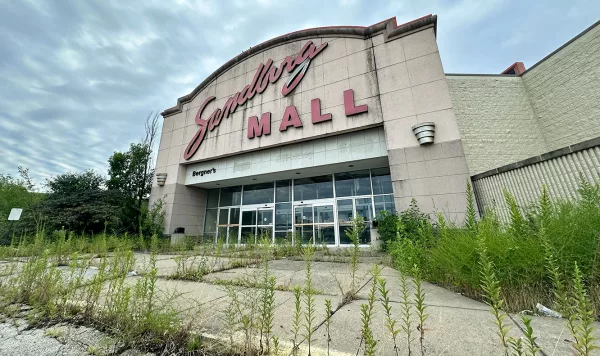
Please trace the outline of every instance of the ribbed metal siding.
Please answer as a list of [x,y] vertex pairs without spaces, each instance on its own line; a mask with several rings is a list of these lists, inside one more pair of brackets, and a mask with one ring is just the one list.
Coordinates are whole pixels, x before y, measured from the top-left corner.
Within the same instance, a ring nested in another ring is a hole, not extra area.
[[578,196],[577,192],[580,172],[588,181],[596,183],[600,182],[600,146],[591,148],[562,156],[531,165],[479,179],[473,181],[474,188],[480,212],[484,212],[487,209],[494,209],[503,222],[509,219],[508,211],[503,194],[504,187],[513,194],[520,207],[526,207],[538,201],[542,187],[545,184],[552,199],[575,200]]

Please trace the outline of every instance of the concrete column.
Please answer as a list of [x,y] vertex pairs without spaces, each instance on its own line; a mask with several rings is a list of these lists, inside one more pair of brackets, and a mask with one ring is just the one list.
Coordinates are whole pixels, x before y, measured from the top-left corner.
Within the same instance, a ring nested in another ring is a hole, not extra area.
[[158,199],[165,199],[165,224],[164,233],[171,235],[176,227],[184,227],[187,235],[198,235],[202,233],[204,221],[206,202],[206,189],[185,186],[185,180],[186,166],[180,164],[183,146],[183,127],[188,111],[184,111],[175,115],[169,116],[164,119],[161,137],[160,149],[157,156],[156,173],[167,173],[166,181],[164,186],[158,186],[155,176],[150,199],[150,205]]
[[[373,40],[378,83],[396,207],[399,211],[406,209],[414,197],[423,212],[433,214],[441,212],[450,220],[460,223],[464,221],[466,201],[466,185],[469,174],[460,136],[433,30],[430,28],[407,36],[384,43],[382,38]],[[425,146],[420,146],[412,131],[412,126],[423,122],[434,122],[436,126],[435,143]]]

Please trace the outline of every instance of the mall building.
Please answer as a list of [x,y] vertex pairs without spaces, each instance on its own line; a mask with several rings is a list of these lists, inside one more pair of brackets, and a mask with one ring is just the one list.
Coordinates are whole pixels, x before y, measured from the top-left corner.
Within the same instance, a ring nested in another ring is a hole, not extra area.
[[162,112],[164,118],[151,201],[165,199],[165,232],[217,238],[232,243],[244,243],[266,233],[274,239],[292,236],[305,242],[342,246],[351,242],[345,231],[354,217],[362,216],[367,224],[360,241],[367,245],[378,239],[374,221],[381,211],[395,212],[406,209],[414,198],[425,213],[442,213],[447,219],[461,224],[465,214],[467,182],[473,182],[480,213],[489,208],[503,209],[500,197],[504,187],[515,188],[518,201],[524,204],[535,198],[542,183],[550,186],[555,197],[569,196],[575,187],[567,182],[578,173],[597,180],[599,172],[600,102],[600,31],[597,23],[527,71],[519,61],[499,75],[446,74],[436,41],[436,16],[429,15],[399,26],[394,17],[368,27],[342,26],[308,29],[277,37],[252,47],[221,66],[189,94],[178,99],[177,105]]

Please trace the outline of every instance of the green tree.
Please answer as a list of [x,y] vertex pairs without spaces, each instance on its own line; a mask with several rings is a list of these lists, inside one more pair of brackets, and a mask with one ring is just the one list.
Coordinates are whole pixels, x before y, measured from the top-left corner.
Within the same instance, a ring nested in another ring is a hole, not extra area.
[[103,231],[107,223],[110,227],[118,226],[119,222],[115,212],[118,198],[112,192],[105,190],[105,180],[99,173],[90,170],[79,173],[69,172],[46,180],[46,187],[49,193],[40,206],[40,210],[45,219],[46,226],[51,229],[59,229],[63,226],[67,229],[77,232],[90,232],[97,233]]
[[106,183],[107,188],[111,191],[120,196],[120,217],[125,229],[132,231],[136,231],[144,219],[143,212],[144,212],[143,205],[150,195],[154,173],[152,156],[158,130],[158,113],[152,113],[146,118],[144,139],[139,143],[133,143],[127,152],[114,152],[112,156],[108,159],[109,167],[108,173],[109,177]]
[[[35,192],[35,187],[29,176],[28,168],[18,167],[20,178],[15,178],[8,174],[0,174],[0,243],[5,243],[10,242],[11,233],[19,234],[21,230],[29,226],[33,212],[32,207],[43,198],[43,194]],[[8,216],[12,208],[20,208],[24,209],[21,219],[17,222],[11,223],[7,221]]]

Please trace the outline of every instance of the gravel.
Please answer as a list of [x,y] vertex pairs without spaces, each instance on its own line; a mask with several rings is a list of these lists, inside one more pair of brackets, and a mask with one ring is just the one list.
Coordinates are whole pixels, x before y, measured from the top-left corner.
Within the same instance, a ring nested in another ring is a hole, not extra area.
[[[2,317],[0,324],[0,356],[50,356],[91,355],[101,355],[114,354],[118,347],[118,342],[106,334],[89,327],[60,324],[49,327],[31,328],[25,319]],[[128,355],[145,355],[134,350],[127,350],[121,354]]]

